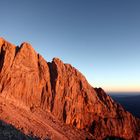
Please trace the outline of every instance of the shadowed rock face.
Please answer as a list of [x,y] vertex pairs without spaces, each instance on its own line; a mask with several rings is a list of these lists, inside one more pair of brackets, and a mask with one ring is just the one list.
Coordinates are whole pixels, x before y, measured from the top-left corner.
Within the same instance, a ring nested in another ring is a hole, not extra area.
[[13,126],[6,123],[0,120],[0,139],[3,140],[38,140],[38,138],[37,137],[27,136],[25,135],[21,132],[13,127]]
[[139,134],[140,130],[140,121],[122,108],[122,106],[113,101],[111,97],[106,94],[101,88],[94,88],[90,85],[82,74],[76,69],[69,64],[65,64],[60,60],[58,58],[54,58],[52,61],[47,63],[40,54],[36,53],[29,43],[24,43],[18,48],[1,38],[0,41],[0,96],[6,100],[11,102],[13,105],[23,109],[29,109],[32,113],[32,110],[39,109],[45,112],[49,112],[59,120],[64,123],[69,124],[78,128],[83,129],[91,133],[95,139],[104,139],[108,137],[118,137],[128,139],[138,139],[140,136]]

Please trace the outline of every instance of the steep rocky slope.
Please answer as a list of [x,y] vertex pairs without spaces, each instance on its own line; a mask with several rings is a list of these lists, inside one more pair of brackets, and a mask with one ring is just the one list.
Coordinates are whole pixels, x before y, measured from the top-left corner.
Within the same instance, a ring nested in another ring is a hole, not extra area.
[[104,139],[108,137],[118,137],[126,139],[140,139],[140,121],[122,108],[122,106],[113,101],[111,97],[106,94],[101,88],[94,88],[90,85],[82,74],[76,69],[69,64],[65,64],[57,58],[53,58],[52,62],[46,62],[40,54],[36,53],[29,43],[24,43],[19,47],[17,47],[4,40],[3,38],[0,38],[0,106],[2,111],[0,118],[6,122],[12,124],[19,129],[21,129],[26,135],[31,133],[41,138],[47,137],[53,139],[87,139],[85,138],[94,139]]

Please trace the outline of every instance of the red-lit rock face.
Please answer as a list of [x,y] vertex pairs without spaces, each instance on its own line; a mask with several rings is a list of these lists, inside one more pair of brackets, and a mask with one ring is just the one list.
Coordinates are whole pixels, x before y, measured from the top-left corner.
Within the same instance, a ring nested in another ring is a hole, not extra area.
[[[52,62],[46,62],[41,55],[37,54],[30,44],[24,42],[19,48],[13,45],[1,38],[0,41],[0,97],[11,103],[12,105],[24,110],[25,109],[29,111],[32,115],[33,110],[46,112],[53,116],[62,122],[72,125],[80,129],[84,129],[92,134],[95,139],[103,139],[109,136],[113,136],[128,139],[138,139],[140,130],[140,124],[139,120],[134,117],[129,113],[123,109],[120,105],[113,101],[101,88],[97,89],[92,87],[81,73],[69,64],[65,64],[60,60],[58,58],[54,58]],[[37,133],[35,127],[30,127],[25,129],[27,132],[29,128],[33,130],[31,131],[40,137],[44,137],[46,133]],[[4,119],[8,122],[15,124],[14,120]],[[34,124],[34,119],[31,119],[29,123]],[[24,127],[22,123],[20,127]],[[38,117],[37,113],[35,117]]]

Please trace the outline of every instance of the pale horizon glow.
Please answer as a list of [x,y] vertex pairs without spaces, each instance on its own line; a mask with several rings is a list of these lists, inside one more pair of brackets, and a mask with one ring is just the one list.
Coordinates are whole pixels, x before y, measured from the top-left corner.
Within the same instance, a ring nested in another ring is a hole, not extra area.
[[120,93],[124,92],[125,93],[134,93],[132,92],[140,93],[140,88],[138,84],[129,85],[123,84],[125,85],[121,84],[123,85],[119,84],[117,86],[116,82],[114,85],[110,84],[111,85],[106,85],[102,83],[98,84],[100,83],[96,84],[98,83],[93,83],[89,82],[91,86],[95,87],[93,88],[97,87],[95,88],[100,88],[100,87],[105,91],[108,93],[112,92],[113,94],[113,92],[116,93],[116,92]]
[[139,87],[135,86],[134,87],[130,86],[126,86],[126,87],[122,85],[123,86],[120,86],[116,87],[118,86],[110,87],[107,86],[103,88],[106,92],[110,93],[111,92],[116,92],[114,93],[119,92],[117,93],[121,92],[120,93],[122,92],[127,93],[131,93],[135,92],[140,93],[140,91]]

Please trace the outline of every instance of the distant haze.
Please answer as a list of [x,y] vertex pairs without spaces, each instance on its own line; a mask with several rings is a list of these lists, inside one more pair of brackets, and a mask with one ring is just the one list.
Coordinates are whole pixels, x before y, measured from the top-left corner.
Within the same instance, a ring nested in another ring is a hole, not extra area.
[[140,91],[140,1],[136,0],[96,0],[26,0],[1,0],[0,3],[1,6],[0,11],[0,36],[17,45],[21,44],[24,41],[30,42],[37,52],[38,51],[48,62],[54,57],[58,57],[67,63],[70,63],[82,72],[93,86],[101,87],[108,91]]

